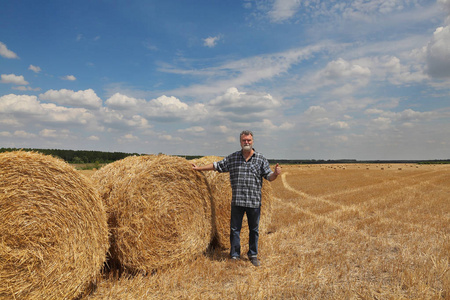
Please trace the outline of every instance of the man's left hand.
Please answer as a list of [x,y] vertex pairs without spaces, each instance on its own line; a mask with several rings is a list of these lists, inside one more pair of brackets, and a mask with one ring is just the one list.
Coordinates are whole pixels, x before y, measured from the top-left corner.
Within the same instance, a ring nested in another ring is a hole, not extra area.
[[282,171],[281,168],[278,163],[277,163],[274,169],[274,172],[276,176],[280,175]]

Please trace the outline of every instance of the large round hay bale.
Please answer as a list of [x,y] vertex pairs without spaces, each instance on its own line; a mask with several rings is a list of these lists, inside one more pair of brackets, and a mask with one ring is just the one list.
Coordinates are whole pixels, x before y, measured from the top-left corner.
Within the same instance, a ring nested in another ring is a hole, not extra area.
[[72,167],[60,159],[32,152],[19,151],[0,154],[0,299],[70,299],[78,296],[96,279],[105,261],[108,247],[108,234],[106,214],[101,200],[90,182]]
[[190,163],[185,158],[163,155],[148,155],[144,156],[131,156],[103,167],[94,174],[92,178],[105,202],[111,234],[111,259],[126,269],[133,271],[140,271],[149,272],[158,268],[189,260],[206,250],[211,240],[212,234],[211,209],[211,197],[208,191],[206,180],[200,173],[193,171]]
[[[229,173],[221,173],[214,171],[204,171],[205,175],[208,181],[213,201],[213,220],[215,232],[215,240],[220,247],[226,248],[230,248],[230,230],[231,208],[232,191],[229,177]],[[262,233],[267,232],[271,219],[273,208],[273,191],[270,183],[263,179],[262,196],[262,201],[261,214],[259,228],[259,232]],[[244,216],[241,232],[241,246],[245,246],[248,245],[249,235],[248,225],[246,216]],[[208,164],[222,160],[223,158],[215,156],[207,156],[196,160],[192,160],[193,163],[199,166]]]

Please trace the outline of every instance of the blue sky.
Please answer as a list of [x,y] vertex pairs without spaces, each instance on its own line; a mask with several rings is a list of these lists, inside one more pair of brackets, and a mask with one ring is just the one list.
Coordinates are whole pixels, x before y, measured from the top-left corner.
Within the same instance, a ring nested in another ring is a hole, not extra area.
[[356,0],[342,1],[302,0],[108,1],[2,1],[0,8],[0,147],[66,149],[223,156],[239,149],[239,133],[245,129],[253,130],[256,150],[273,159],[450,159],[450,0]]

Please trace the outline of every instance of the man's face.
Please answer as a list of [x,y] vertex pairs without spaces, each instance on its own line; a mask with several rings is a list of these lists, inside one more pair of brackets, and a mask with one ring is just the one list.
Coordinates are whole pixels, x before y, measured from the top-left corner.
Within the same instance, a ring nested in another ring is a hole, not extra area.
[[242,135],[240,139],[241,147],[244,151],[251,151],[253,146],[253,139],[252,135]]

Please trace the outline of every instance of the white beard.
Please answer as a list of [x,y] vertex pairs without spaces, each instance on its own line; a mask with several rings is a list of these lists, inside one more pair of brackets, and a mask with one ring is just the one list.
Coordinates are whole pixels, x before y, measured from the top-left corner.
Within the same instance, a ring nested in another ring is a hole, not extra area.
[[251,151],[252,149],[253,148],[249,145],[246,145],[241,148],[245,151]]

